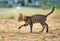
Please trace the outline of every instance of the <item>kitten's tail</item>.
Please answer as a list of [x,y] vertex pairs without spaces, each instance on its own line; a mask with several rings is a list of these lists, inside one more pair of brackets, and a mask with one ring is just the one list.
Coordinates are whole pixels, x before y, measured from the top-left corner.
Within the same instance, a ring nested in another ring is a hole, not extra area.
[[55,9],[56,6],[54,4],[52,11],[47,14],[46,17],[53,13]]

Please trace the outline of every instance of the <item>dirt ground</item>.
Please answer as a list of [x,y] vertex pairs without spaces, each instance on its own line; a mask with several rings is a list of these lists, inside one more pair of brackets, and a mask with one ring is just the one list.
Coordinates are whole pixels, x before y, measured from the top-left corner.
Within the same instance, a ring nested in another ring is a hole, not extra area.
[[[18,22],[17,19],[0,19],[0,41],[60,41],[60,17],[56,15],[55,15],[57,12],[59,12],[59,10],[56,11],[52,14],[50,16],[49,15],[46,22],[48,23],[49,26],[49,33],[46,33],[46,29],[44,30],[44,32],[40,32],[42,30],[42,26],[39,23],[37,23],[33,25],[33,33],[30,33],[30,27],[29,26],[23,27],[21,29],[18,29],[18,27],[25,23],[24,22]],[[34,12],[35,11],[35,9],[33,10],[29,8],[24,8],[24,9],[22,9],[22,11],[23,13],[29,13],[29,11],[27,12],[26,9],[31,11],[31,13],[44,13],[44,12],[42,12],[38,9],[38,12],[37,11],[36,12]],[[14,13],[16,10],[13,10]],[[45,11],[46,14],[48,11]],[[10,12],[12,12],[11,10],[13,9],[11,9]],[[5,11],[5,13],[8,11]],[[44,11],[43,9],[42,11]],[[54,14],[54,13],[56,13]],[[0,12],[1,13],[1,12]],[[59,13],[58,14],[59,14]],[[28,14],[27,15],[28,15]]]

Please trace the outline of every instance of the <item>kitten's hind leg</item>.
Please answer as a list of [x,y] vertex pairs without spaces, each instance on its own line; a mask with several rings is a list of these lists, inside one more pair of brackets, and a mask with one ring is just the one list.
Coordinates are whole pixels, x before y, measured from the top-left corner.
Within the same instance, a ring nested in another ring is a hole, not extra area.
[[43,32],[43,31],[45,28],[46,26],[46,31],[48,34],[48,24],[47,23],[43,23],[41,24],[43,28],[41,32]]
[[48,34],[48,24],[47,23],[43,24],[46,26],[46,31]]
[[45,27],[46,26],[42,25],[43,29],[40,31],[43,32],[45,28]]

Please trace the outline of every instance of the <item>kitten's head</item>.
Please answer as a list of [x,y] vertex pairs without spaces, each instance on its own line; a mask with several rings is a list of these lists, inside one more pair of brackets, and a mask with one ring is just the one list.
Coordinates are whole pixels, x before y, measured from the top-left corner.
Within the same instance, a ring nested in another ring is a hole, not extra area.
[[18,19],[19,22],[24,21],[24,15],[21,13],[20,12]]

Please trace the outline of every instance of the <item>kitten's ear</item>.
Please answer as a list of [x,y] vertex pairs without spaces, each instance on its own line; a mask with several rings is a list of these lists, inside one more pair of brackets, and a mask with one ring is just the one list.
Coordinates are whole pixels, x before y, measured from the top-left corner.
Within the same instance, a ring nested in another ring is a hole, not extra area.
[[20,14],[18,15],[24,19],[24,15],[22,13],[18,13]]
[[19,16],[23,16],[23,14],[21,13],[19,13]]

